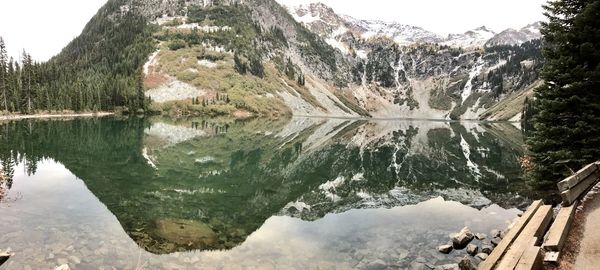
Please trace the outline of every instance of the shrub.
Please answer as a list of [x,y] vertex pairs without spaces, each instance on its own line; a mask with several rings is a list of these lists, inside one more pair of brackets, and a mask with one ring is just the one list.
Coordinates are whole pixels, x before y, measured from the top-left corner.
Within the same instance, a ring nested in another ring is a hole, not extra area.
[[187,43],[184,40],[180,39],[175,39],[170,42],[168,46],[170,50],[176,51],[177,50],[187,47]]

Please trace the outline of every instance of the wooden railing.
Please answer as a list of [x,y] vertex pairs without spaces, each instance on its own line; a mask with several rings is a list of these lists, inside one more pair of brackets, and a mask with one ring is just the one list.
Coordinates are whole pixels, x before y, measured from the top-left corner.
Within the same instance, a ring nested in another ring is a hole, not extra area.
[[486,260],[479,265],[478,269],[485,270],[499,269],[503,270],[526,269],[544,269],[544,262],[551,263],[557,263],[572,223],[578,202],[600,179],[600,161],[588,165],[573,175],[559,182],[558,186],[563,202],[558,214],[554,216],[553,206],[545,205],[541,200],[533,202],[500,242]]

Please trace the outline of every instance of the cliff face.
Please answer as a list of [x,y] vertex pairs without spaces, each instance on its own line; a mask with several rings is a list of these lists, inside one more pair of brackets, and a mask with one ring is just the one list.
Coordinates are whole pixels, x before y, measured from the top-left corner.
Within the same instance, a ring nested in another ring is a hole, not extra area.
[[540,23],[535,23],[518,30],[508,29],[498,34],[484,26],[460,34],[452,34],[447,37],[443,37],[418,27],[389,22],[362,20],[338,14],[329,7],[322,4],[309,4],[311,5],[287,8],[296,20],[324,38],[330,44],[348,57],[353,66],[353,92],[362,107],[377,116],[416,117],[463,119],[479,119],[500,120],[519,119],[520,110],[512,110],[506,113],[500,118],[489,118],[488,109],[517,92],[530,93],[525,91],[537,82],[543,61],[541,54]]

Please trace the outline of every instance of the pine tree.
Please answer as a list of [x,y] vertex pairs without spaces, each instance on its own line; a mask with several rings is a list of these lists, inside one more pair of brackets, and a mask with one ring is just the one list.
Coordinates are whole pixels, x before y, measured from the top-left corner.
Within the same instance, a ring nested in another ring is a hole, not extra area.
[[545,9],[548,22],[543,24],[545,66],[542,74],[545,84],[536,90],[536,101],[535,130],[529,144],[534,165],[531,175],[533,182],[538,185],[544,186],[554,183],[569,174],[570,169],[577,170],[585,164],[600,159],[600,15],[600,0],[559,0],[549,2]]
[[4,41],[2,37],[0,37],[0,95],[2,95],[0,100],[3,110],[8,111],[8,100],[7,71],[8,60],[6,48]]

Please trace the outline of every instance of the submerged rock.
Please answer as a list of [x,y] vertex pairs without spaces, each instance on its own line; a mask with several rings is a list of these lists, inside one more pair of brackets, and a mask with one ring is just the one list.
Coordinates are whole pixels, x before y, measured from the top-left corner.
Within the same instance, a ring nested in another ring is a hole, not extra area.
[[491,252],[492,252],[494,248],[490,245],[483,245],[481,249],[481,252],[487,254],[491,254]]
[[175,219],[161,219],[156,222],[156,234],[160,237],[168,241],[179,245],[183,245],[205,247],[211,246],[215,244],[217,239],[216,233],[207,225],[199,221]]
[[476,239],[479,240],[483,240],[487,238],[487,235],[483,233],[479,233],[475,234]]
[[436,267],[436,270],[458,270],[460,269],[458,264],[446,264],[444,265],[443,265]]
[[442,245],[438,247],[438,251],[445,254],[449,254],[453,249],[453,246],[451,245]]
[[491,236],[489,237],[493,238],[496,237],[500,237],[501,233],[501,231],[496,229],[495,229],[491,231]]
[[458,265],[460,270],[474,270],[476,269],[473,265],[470,259],[466,256],[460,261],[459,265]]
[[491,242],[494,247],[498,245],[501,241],[502,239],[499,237],[494,237],[491,241]]
[[454,248],[461,249],[465,247],[474,239],[474,235],[473,234],[468,227],[464,227],[461,231],[457,233],[452,235],[451,238],[453,242]]
[[482,261],[487,259],[488,255],[489,254],[483,253],[479,253],[475,256],[478,258],[482,260]]
[[466,250],[469,255],[475,256],[477,254],[478,250],[479,249],[477,245],[471,244],[469,244],[466,249]]
[[55,270],[70,270],[70,269],[69,265],[65,264],[61,265],[55,268]]

